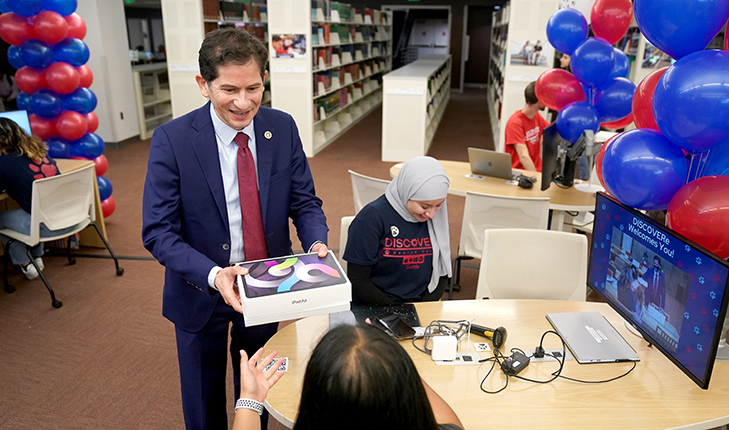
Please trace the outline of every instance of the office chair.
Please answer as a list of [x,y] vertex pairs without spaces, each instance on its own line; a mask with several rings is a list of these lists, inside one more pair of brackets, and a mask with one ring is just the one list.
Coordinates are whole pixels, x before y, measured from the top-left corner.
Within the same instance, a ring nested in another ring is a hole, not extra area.
[[[55,241],[72,236],[90,225],[94,228],[114,260],[118,277],[125,271],[119,265],[118,260],[95,222],[95,187],[96,177],[94,171],[95,165],[91,164],[83,168],[56,176],[35,180],[32,185],[30,233],[26,235],[10,229],[4,229],[0,232],[11,239],[5,244],[3,275],[4,291],[12,294],[16,289],[8,283],[8,272],[10,260],[8,248],[15,240],[26,244],[26,253],[50,293],[53,308],[61,308],[62,302],[57,299],[43,272],[38,266],[30,253],[30,248],[42,242]],[[41,222],[51,231],[64,230],[62,234],[47,237],[40,237],[40,226]],[[76,260],[71,254],[70,239],[66,247],[69,264],[74,265]],[[71,228],[70,232],[65,230]]]
[[533,299],[586,301],[587,256],[588,244],[585,235],[549,230],[527,229],[493,229],[484,231],[484,242],[476,295],[477,299]]
[[355,210],[355,215],[366,205],[372,201],[383,195],[390,181],[367,176],[348,170],[351,177]]
[[511,197],[484,194],[472,192],[467,192],[465,202],[461,233],[457,255],[453,262],[453,275],[449,288],[449,299],[451,299],[454,290],[459,290],[461,261],[481,257],[483,242],[483,229],[514,228],[529,228],[546,230],[548,226],[549,210],[549,198],[533,198]]
[[345,273],[347,272],[347,262],[343,258],[344,253],[346,248],[348,236],[348,229],[355,217],[353,216],[346,216],[341,218],[340,240],[339,251],[339,262],[342,268]]

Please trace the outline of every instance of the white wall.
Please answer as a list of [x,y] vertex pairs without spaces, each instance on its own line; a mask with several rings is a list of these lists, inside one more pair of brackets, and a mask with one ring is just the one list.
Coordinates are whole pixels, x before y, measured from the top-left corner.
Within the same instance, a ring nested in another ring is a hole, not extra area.
[[96,132],[105,142],[119,142],[139,134],[131,67],[129,60],[124,8],[122,1],[102,0],[78,0],[77,12],[85,21],[87,28],[87,34],[84,40],[90,51],[90,58],[87,64],[94,76],[94,82],[90,88],[95,94],[98,100],[98,105],[94,112],[99,118],[99,127]]

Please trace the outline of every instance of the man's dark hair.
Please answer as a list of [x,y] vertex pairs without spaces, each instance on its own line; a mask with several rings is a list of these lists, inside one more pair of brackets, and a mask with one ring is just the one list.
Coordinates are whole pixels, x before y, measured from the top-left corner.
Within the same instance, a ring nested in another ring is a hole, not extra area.
[[525,100],[527,104],[532,105],[533,105],[539,102],[539,101],[536,95],[535,90],[536,81],[533,81],[527,85],[524,91]]
[[421,379],[410,356],[396,341],[380,330],[371,326],[340,325],[328,332],[314,350],[307,366],[303,384],[302,395],[295,430],[329,430],[346,428],[350,430],[378,429],[393,430],[414,430],[437,429],[437,424]]
[[235,27],[217,29],[207,34],[199,51],[198,59],[201,77],[209,84],[219,76],[219,67],[231,64],[245,65],[253,60],[260,68],[260,72],[263,80],[268,59],[268,52],[265,45],[261,41],[244,30]]

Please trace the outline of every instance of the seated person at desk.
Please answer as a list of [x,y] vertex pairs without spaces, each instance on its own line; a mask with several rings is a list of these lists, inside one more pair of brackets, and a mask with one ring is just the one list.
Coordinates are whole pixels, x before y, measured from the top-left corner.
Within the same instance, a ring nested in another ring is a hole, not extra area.
[[418,301],[435,301],[440,299],[451,275],[449,230],[446,203],[449,180],[443,167],[435,158],[420,156],[408,161],[388,186],[384,195],[365,206],[357,215],[350,226],[344,258],[348,263],[348,275],[352,284],[353,304],[388,304]]
[[[45,144],[37,137],[28,135],[25,131],[12,120],[5,118],[0,118],[0,189],[6,190],[10,197],[17,202],[20,208],[0,212],[0,229],[10,229],[25,234],[30,234],[32,183],[36,179],[59,175],[55,160],[48,156]],[[13,241],[5,251],[9,253],[12,262],[20,267],[25,276],[31,280],[37,278],[39,274],[35,267],[31,264],[26,251],[26,245],[21,242]],[[30,253],[39,269],[44,270],[44,264],[41,258],[43,254],[43,243],[31,248]],[[40,232],[40,236],[51,236],[50,231],[42,223]],[[11,238],[0,234],[3,245],[8,242]]]
[[550,124],[538,113],[546,107],[538,101],[535,91],[535,82],[530,82],[524,92],[526,103],[523,108],[510,116],[505,127],[505,152],[511,155],[513,168],[541,172],[542,168],[541,149],[543,130]]
[[[328,332],[321,340],[314,350],[306,368],[300,404],[294,430],[313,429],[321,430],[334,429],[406,429],[461,430],[462,425],[458,417],[448,404],[430,387],[421,379],[411,358],[396,341],[379,329],[364,325],[340,325]],[[248,361],[245,351],[241,351],[241,397],[237,406],[233,430],[250,429],[259,429],[260,423],[255,407],[261,408],[269,389],[282,377],[283,373],[274,373],[278,363],[265,372],[263,367],[275,357],[275,351],[255,365],[264,351],[260,350]]]

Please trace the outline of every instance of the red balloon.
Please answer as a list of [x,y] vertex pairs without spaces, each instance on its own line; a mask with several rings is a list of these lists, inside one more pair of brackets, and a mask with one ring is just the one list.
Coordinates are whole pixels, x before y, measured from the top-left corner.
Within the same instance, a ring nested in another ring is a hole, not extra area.
[[724,50],[725,50],[729,51],[729,32],[725,31],[724,46]]
[[76,12],[64,17],[68,27],[68,31],[67,38],[73,38],[82,39],[85,37],[87,29],[84,21]]
[[656,85],[669,66],[662,68],[654,71],[647,75],[638,85],[634,94],[632,104],[632,110],[636,127],[639,128],[651,128],[659,131],[653,112],[653,98]]
[[76,68],[80,78],[80,86],[87,88],[89,88],[93,82],[93,75],[89,67],[85,65],[83,65]]
[[607,190],[602,175],[602,161],[607,148],[612,142],[619,134],[616,134],[608,139],[600,148],[595,158],[595,172],[598,178],[600,183],[605,190]]
[[614,130],[621,129],[627,126],[633,122],[633,114],[631,113],[622,119],[610,122],[605,123],[601,123],[601,127]]
[[93,112],[90,112],[85,115],[88,125],[88,132],[92,133],[95,132],[98,127],[99,123],[99,120],[97,115]]
[[16,84],[20,90],[28,94],[32,94],[40,89],[46,88],[46,84],[45,75],[43,70],[37,70],[27,66],[24,66],[16,71],[15,78]]
[[40,117],[34,114],[30,114],[28,118],[30,123],[32,134],[38,137],[44,141],[48,139],[57,135],[57,132],[54,120]]
[[105,174],[108,168],[108,161],[104,155],[103,154],[93,160],[95,167],[96,174],[97,176],[101,176]]
[[66,38],[68,33],[68,23],[61,15],[53,11],[45,10],[36,15],[33,25],[37,40],[38,39],[49,44],[54,44],[59,42]]
[[116,205],[113,196],[109,196],[108,198],[104,200],[100,203],[102,211],[104,218],[106,218],[110,216],[115,211]]
[[608,41],[611,45],[616,43],[621,40],[626,33],[629,27],[633,17],[633,6],[631,0],[596,0],[592,7],[591,14],[591,26],[595,36],[600,37]]
[[55,62],[46,68],[45,77],[48,88],[60,94],[68,94],[79,88],[80,79],[79,74],[76,68],[65,62]]
[[706,248],[720,257],[724,259],[729,257],[729,192],[729,176],[706,176],[690,182],[681,188],[670,201],[667,213],[667,225],[672,229]]
[[576,77],[566,70],[554,68],[542,73],[536,81],[535,90],[538,100],[544,105],[550,109],[555,110],[560,110],[570,103],[587,100],[583,89]]
[[16,14],[12,12],[7,12],[0,15],[0,37],[9,44],[19,46],[24,42],[35,37],[35,32],[30,20],[25,17]]
[[56,127],[59,136],[69,140],[77,140],[86,134],[88,129],[87,121],[84,115],[74,111],[65,111],[56,118]]

